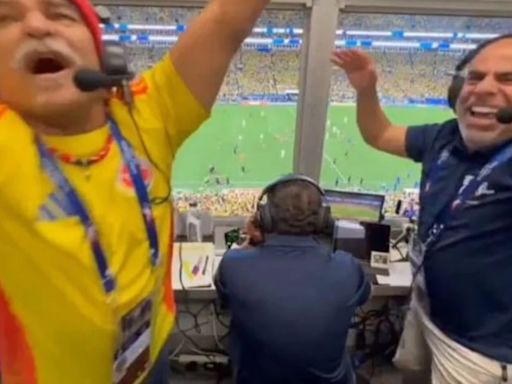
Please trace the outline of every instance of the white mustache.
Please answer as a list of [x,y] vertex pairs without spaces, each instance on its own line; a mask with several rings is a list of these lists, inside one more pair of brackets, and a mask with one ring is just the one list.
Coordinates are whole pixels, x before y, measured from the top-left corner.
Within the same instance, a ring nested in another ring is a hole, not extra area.
[[29,64],[29,59],[39,54],[47,54],[45,53],[55,54],[66,62],[65,64],[69,66],[82,66],[82,60],[79,55],[74,52],[66,43],[61,40],[53,38],[44,38],[46,39],[34,40],[28,40],[21,45],[17,50],[12,61],[12,67],[18,70],[22,70],[27,69],[27,65]]

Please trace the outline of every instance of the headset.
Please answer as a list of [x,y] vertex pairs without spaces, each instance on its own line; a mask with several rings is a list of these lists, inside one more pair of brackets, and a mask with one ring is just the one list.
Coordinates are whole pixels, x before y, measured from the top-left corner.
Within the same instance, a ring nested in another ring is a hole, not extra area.
[[512,34],[504,34],[491,39],[485,41],[472,50],[467,53],[455,67],[455,74],[453,75],[451,83],[448,89],[447,97],[448,103],[451,109],[455,112],[456,106],[457,101],[460,94],[464,85],[465,79],[463,72],[466,68],[484,49],[493,44],[502,40],[512,38]]
[[[272,214],[272,210],[268,200],[268,196],[275,191],[277,187],[288,183],[300,181],[305,182],[313,186],[319,193],[322,199],[322,204],[319,210],[317,222],[315,224],[315,233],[331,235],[334,227],[334,219],[332,218],[330,206],[325,201],[325,192],[314,180],[304,175],[296,174],[291,174],[283,177],[265,187],[261,193],[257,201],[256,216],[257,227],[264,233],[272,233],[276,227]],[[267,202],[263,203],[264,197],[267,197]]]

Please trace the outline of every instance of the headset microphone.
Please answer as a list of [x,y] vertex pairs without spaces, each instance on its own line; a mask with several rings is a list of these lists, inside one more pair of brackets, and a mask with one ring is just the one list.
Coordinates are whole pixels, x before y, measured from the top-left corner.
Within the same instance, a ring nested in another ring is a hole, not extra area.
[[512,122],[512,108],[510,107],[505,107],[507,108],[503,108],[499,109],[496,115],[496,120],[501,124],[511,124]]
[[93,92],[102,89],[109,89],[115,87],[123,87],[128,82],[134,78],[134,74],[108,75],[100,71],[85,69],[83,69],[76,72],[73,79],[76,87],[83,92]]

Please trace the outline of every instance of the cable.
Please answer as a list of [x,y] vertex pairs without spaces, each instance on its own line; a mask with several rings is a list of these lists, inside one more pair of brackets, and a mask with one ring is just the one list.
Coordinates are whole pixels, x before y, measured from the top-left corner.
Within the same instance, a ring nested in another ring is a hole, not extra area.
[[223,321],[216,305],[214,304],[213,308],[214,308],[215,313],[217,321],[225,328],[228,329],[230,328],[230,325],[227,324],[223,322]]
[[186,310],[190,312],[191,313],[189,306],[189,302],[188,291],[185,286],[183,280],[183,257],[182,253],[183,243],[179,242],[178,254],[179,262],[179,280],[182,291],[184,295],[184,300],[186,308]]
[[402,252],[398,246],[397,245],[394,249],[398,252],[401,257],[401,261],[407,261],[406,257],[404,256]]
[[166,174],[156,163],[150,155],[145,142],[142,136],[140,128],[133,114],[132,106],[128,106],[128,111],[131,119],[135,127],[136,132],[139,140],[143,148],[144,153],[148,160],[151,164],[158,172],[164,179],[167,190],[166,194],[163,196],[158,197],[158,196],[151,198],[151,204],[155,205],[160,205],[168,203],[170,201],[171,195],[170,178]]
[[211,315],[212,329],[215,341],[218,348],[223,351],[227,351],[226,350],[223,345],[222,345],[218,336],[217,327],[217,319],[215,305],[213,302],[211,305],[212,310]]
[[169,360],[171,360],[176,357],[183,348],[185,344],[186,341],[185,338],[171,355],[169,355]]

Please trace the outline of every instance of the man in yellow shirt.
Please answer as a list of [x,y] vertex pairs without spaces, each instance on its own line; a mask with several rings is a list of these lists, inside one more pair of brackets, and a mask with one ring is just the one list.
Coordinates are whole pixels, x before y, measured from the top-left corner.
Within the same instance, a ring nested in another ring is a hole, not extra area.
[[206,9],[190,26],[170,52],[154,67],[145,73],[132,85],[133,103],[131,108],[105,90],[82,94],[73,84],[73,77],[79,68],[101,69],[103,58],[98,18],[87,0],[0,0],[0,224],[0,370],[4,384],[92,384],[165,382],[165,374],[157,380],[153,375],[159,355],[171,331],[174,320],[174,302],[169,279],[171,226],[170,180],[173,160],[180,145],[207,118],[233,56],[252,28],[268,0],[212,0]]

